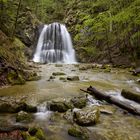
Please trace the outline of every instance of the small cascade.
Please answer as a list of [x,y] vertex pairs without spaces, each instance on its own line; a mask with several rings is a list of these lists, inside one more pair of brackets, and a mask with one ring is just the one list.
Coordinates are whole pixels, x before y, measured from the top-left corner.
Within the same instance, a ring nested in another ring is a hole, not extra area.
[[75,51],[73,48],[73,47],[70,35],[67,30],[65,26],[65,25],[58,23],[51,23],[53,24],[45,25],[42,31],[38,40],[38,45],[37,43],[36,51],[34,55],[33,60],[34,62],[47,63],[76,63],[75,52]]
[[37,108],[38,111],[37,112],[35,115],[36,117],[36,119],[41,120],[48,120],[51,116],[53,112],[49,110],[49,108],[46,103],[47,102],[40,104]]

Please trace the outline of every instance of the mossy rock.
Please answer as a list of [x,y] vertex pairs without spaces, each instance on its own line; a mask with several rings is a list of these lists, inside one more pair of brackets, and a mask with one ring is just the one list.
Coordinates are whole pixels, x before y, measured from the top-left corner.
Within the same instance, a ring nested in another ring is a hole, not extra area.
[[41,79],[41,76],[38,76],[36,72],[30,72],[32,73],[27,73],[26,80],[29,81],[37,81]]
[[122,96],[126,98],[137,102],[140,103],[140,93],[128,91],[124,89],[123,89],[121,93]]
[[71,100],[72,104],[73,102],[74,107],[78,108],[82,108],[86,106],[87,100],[86,96],[80,96],[78,97],[73,97]]
[[79,126],[73,125],[75,126],[70,127],[68,130],[68,134],[72,136],[82,138],[84,140],[88,140],[89,138],[88,134],[86,129]]
[[49,102],[48,101],[48,106],[49,106],[51,111],[65,112],[69,109],[72,109],[73,107],[72,103],[70,101],[63,98],[57,98],[59,99],[55,99]]
[[30,105],[24,102],[21,102],[17,104],[16,107],[16,112],[17,112],[22,110],[28,112],[33,113],[37,112],[37,107],[35,106]]
[[99,121],[100,113],[99,109],[96,107],[87,107],[83,108],[84,109],[74,111],[74,120],[78,125],[85,126],[89,126],[94,125]]
[[9,71],[7,76],[8,82],[12,85],[18,85],[19,84],[20,85],[25,84],[26,80],[25,82],[24,76],[20,73],[12,70],[10,71]]
[[32,121],[33,119],[33,118],[30,113],[29,115],[27,112],[21,111],[17,114],[16,118],[16,122],[23,122],[28,123]]
[[30,127],[28,131],[30,135],[35,137],[40,140],[45,140],[46,137],[44,132],[41,128],[35,127],[31,127],[31,129]]
[[79,81],[79,79],[80,81],[79,76],[69,76],[68,75],[67,80],[72,81]]
[[60,77],[59,80],[64,81],[68,80],[67,79],[66,77]]
[[65,73],[61,72],[56,72],[52,73],[53,76],[66,75]]
[[0,103],[0,113],[15,113],[16,112],[16,108],[11,104],[7,102],[2,102],[4,103]]

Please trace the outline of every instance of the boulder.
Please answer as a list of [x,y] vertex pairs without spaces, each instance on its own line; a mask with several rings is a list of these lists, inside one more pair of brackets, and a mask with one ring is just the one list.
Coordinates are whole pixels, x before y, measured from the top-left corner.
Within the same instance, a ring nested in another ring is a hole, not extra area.
[[72,81],[79,81],[79,79],[80,81],[79,76],[69,76],[68,75],[67,80]]
[[87,101],[87,97],[84,95],[85,96],[73,97],[71,100],[72,104],[73,102],[74,107],[78,108],[82,108],[86,106]]
[[68,134],[72,136],[82,138],[84,140],[88,140],[89,138],[87,129],[76,125],[73,126],[68,129]]
[[65,112],[63,116],[68,122],[73,123],[74,121],[73,120],[73,115],[74,117],[73,113],[74,114],[72,110],[73,109],[70,109],[66,112]]
[[31,127],[31,129],[30,127],[28,131],[31,137],[32,136],[33,136],[40,140],[45,140],[45,136],[46,137],[44,132],[41,128],[35,127]]
[[55,99],[47,103],[47,107],[48,105],[51,111],[65,112],[69,109],[72,109],[73,107],[73,106],[69,99],[60,98],[56,98],[58,99]]
[[140,93],[128,91],[124,89],[123,89],[121,93],[122,96],[126,98],[137,102],[140,103]]
[[99,109],[96,107],[85,107],[85,108],[77,110],[74,111],[74,120],[78,125],[85,126],[90,126],[95,124],[99,121],[100,113]]
[[16,113],[22,110],[28,112],[36,112],[37,111],[37,107],[35,106],[30,105],[23,101],[22,102],[22,97],[21,100],[17,101],[16,99],[9,97],[1,97],[0,100],[0,113]]
[[32,121],[33,119],[30,113],[29,115],[27,112],[21,111],[17,114],[16,118],[16,122],[24,122],[28,123]]
[[65,73],[61,72],[53,72],[52,74],[53,76],[66,75]]

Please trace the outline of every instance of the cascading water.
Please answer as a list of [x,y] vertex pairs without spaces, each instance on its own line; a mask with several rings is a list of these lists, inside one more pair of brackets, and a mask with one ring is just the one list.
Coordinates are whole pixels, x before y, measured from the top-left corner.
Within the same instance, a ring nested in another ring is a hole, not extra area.
[[70,35],[67,30],[65,26],[65,25],[58,23],[51,23],[53,24],[45,25],[40,35],[37,46],[36,51],[34,55],[33,61],[35,62],[46,63],[76,63],[75,52],[75,51],[73,48],[73,47]]

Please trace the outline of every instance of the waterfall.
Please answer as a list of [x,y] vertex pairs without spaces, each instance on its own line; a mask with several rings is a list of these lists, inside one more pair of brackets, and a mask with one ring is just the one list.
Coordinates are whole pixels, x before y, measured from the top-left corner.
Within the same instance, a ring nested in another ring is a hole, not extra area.
[[53,24],[45,25],[44,26],[40,35],[38,41],[35,54],[34,55],[33,60],[34,62],[47,63],[76,63],[75,52],[75,51],[73,48],[73,47],[70,35],[67,30],[65,26],[65,25],[58,23],[51,23]]

